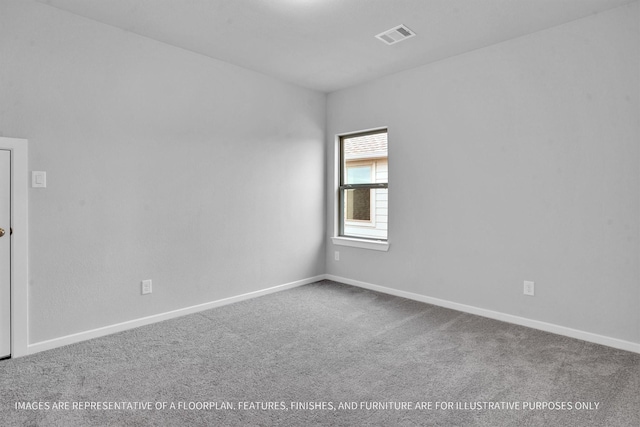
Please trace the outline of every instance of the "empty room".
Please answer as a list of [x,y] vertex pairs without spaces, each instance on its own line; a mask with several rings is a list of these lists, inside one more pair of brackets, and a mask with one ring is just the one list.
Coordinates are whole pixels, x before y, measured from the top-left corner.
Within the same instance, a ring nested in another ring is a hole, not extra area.
[[640,426],[640,3],[635,0],[0,0],[0,426],[367,426]]

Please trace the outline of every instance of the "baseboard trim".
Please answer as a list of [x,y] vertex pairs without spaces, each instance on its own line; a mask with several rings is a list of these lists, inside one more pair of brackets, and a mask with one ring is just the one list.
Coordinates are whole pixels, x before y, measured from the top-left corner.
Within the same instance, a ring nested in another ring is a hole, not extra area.
[[447,308],[463,312],[527,327],[607,346],[636,353],[640,353],[640,344],[583,331],[545,322],[530,319],[449,301],[386,287],[333,275],[327,274],[325,279],[379,292]]
[[68,345],[159,322],[250,299],[324,280],[330,280],[362,288],[472,314],[582,340],[640,354],[640,344],[583,331],[545,322],[530,319],[427,296],[328,274],[316,276],[256,291],[227,298],[141,318],[35,343],[27,345],[27,355]]
[[316,276],[268,288],[231,297],[205,303],[124,322],[82,332],[27,345],[27,355],[68,345],[91,339],[100,337],[127,330],[175,318],[234,303],[305,285],[325,279],[325,275]]

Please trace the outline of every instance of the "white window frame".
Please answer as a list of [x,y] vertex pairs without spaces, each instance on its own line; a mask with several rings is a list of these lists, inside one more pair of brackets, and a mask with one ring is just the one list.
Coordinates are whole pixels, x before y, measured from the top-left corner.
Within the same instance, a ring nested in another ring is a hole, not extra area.
[[[368,133],[387,132],[387,136],[389,133],[388,127],[380,127],[361,131],[339,134],[335,136],[334,163],[334,232],[331,240],[334,245],[352,247],[380,251],[388,251],[390,246],[389,241],[389,232],[387,229],[387,240],[379,240],[353,237],[340,235],[342,225],[341,222],[341,211],[340,190],[342,166],[341,139],[345,137],[360,135]],[[387,152],[387,165],[389,162],[389,157]]]

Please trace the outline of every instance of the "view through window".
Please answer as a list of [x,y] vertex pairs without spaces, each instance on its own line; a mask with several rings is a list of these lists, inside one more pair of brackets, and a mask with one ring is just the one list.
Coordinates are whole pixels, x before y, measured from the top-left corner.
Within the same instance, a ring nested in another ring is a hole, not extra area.
[[387,130],[378,130],[370,132],[346,135],[340,137],[340,183],[339,187],[340,225],[340,236],[379,240],[387,241],[388,205],[388,165]]

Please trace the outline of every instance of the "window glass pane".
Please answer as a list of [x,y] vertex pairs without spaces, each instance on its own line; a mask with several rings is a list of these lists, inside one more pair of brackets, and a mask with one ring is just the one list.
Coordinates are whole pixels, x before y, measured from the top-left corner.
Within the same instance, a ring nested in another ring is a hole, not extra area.
[[373,190],[366,188],[362,189],[354,189],[344,190],[344,200],[345,214],[344,216],[347,221],[371,221],[371,194]]
[[387,133],[385,132],[378,133],[352,136],[352,137],[343,137],[343,147],[345,159],[346,161],[358,159],[365,159],[387,157],[387,153],[388,149],[387,144]]
[[371,166],[347,166],[347,179],[346,184],[357,184],[370,183],[372,182],[371,171]]
[[343,236],[381,240],[387,240],[388,220],[388,189],[384,188],[376,188],[374,189],[347,189],[343,190],[343,216],[344,220],[343,229]]

